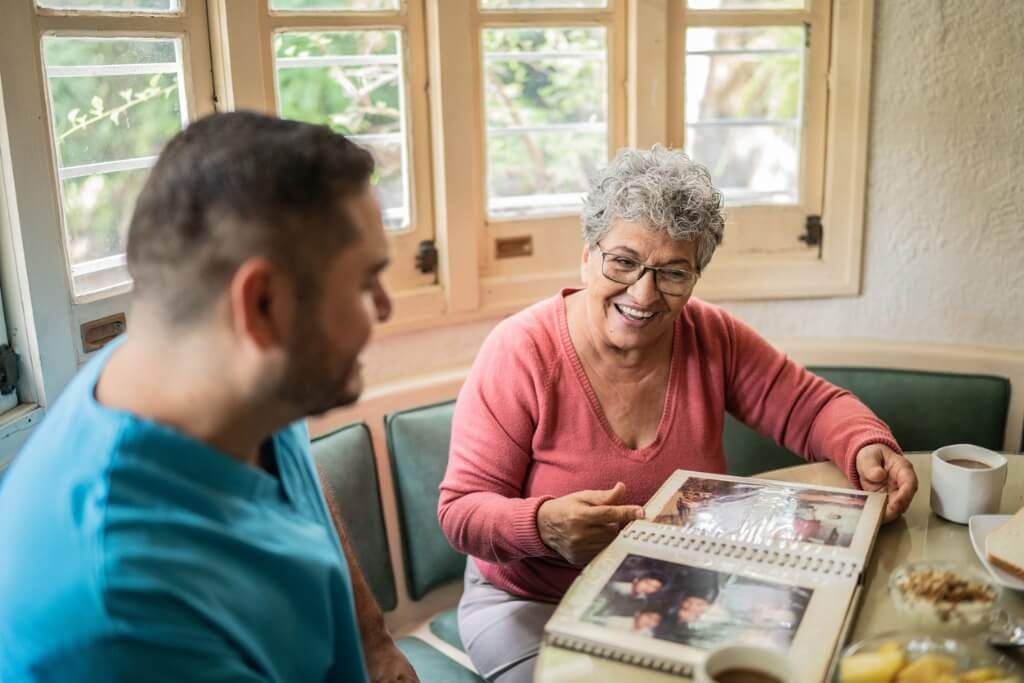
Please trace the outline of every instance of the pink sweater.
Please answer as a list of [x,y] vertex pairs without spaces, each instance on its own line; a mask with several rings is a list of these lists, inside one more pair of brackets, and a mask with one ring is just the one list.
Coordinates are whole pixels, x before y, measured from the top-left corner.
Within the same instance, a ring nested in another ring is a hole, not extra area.
[[888,427],[852,395],[811,374],[770,345],[753,330],[718,307],[691,298],[676,324],[668,389],[658,433],[652,444],[638,450],[627,448],[610,428],[569,337],[564,297],[575,290],[566,290],[498,324],[483,345],[456,403],[447,473],[440,487],[439,521],[453,547],[476,558],[481,573],[493,584],[515,595],[557,602],[580,572],[542,543],[536,524],[537,509],[544,501],[584,489],[608,489],[618,481],[626,483],[626,504],[644,504],[676,468],[721,473],[727,471],[722,439],[725,411],[811,461],[832,460],[859,486],[853,456],[867,444],[880,443],[899,449]]

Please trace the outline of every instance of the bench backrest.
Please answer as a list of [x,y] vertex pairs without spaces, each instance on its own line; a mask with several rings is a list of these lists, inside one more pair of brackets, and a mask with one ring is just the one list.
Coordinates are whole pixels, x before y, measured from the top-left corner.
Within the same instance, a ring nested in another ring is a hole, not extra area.
[[[1010,395],[1010,381],[1004,377],[875,368],[833,367],[808,368],[835,385],[848,389],[889,425],[902,448],[907,451],[929,451],[952,443],[971,443],[995,450],[1002,450]],[[741,476],[801,463],[802,459],[727,415],[723,435],[729,473]]]
[[454,401],[396,412],[385,417],[385,426],[401,532],[403,559],[410,597],[419,600],[434,588],[462,578],[465,566],[465,557],[452,548],[439,526],[437,512],[440,484],[447,466]]
[[397,596],[381,502],[375,457],[369,429],[365,423],[356,423],[319,438],[312,442],[312,453],[325,484],[325,494],[337,509],[352,549],[377,601],[383,610],[388,611],[397,607]]

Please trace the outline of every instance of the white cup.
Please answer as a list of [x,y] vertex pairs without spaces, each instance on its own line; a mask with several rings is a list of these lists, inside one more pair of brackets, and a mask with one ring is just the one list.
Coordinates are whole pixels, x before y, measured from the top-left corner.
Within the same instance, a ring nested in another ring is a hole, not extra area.
[[[1007,459],[1000,454],[978,446],[966,444],[944,446],[933,452],[931,474],[931,508],[937,515],[955,523],[967,524],[972,515],[998,513],[1002,492],[1007,476]],[[983,469],[970,469],[952,464],[948,461],[957,459],[977,461],[989,466]]]
[[696,668],[695,683],[718,683],[717,675],[730,670],[745,669],[773,676],[783,683],[792,683],[795,679],[795,672],[785,653],[781,651],[764,647],[748,645],[727,645],[711,652]]

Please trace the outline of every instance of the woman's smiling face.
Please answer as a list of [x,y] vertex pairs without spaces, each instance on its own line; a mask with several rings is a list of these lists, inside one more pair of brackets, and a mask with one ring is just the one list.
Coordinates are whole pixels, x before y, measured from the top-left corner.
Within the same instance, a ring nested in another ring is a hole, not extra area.
[[690,297],[690,293],[680,296],[667,295],[656,289],[654,272],[645,272],[639,280],[631,285],[620,284],[605,277],[602,272],[602,251],[653,266],[697,272],[696,242],[675,240],[662,230],[653,231],[636,221],[616,220],[600,242],[600,250],[585,247],[582,260],[582,277],[586,288],[587,316],[595,340],[621,351],[641,350],[654,344],[672,331],[676,319]]

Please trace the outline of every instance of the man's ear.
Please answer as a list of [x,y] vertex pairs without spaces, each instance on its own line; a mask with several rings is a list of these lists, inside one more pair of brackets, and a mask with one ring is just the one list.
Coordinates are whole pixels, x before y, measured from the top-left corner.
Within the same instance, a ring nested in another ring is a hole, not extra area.
[[283,345],[294,320],[294,292],[291,283],[268,259],[257,257],[245,261],[236,271],[229,284],[229,300],[233,327],[236,335],[248,340],[258,348],[264,350]]

